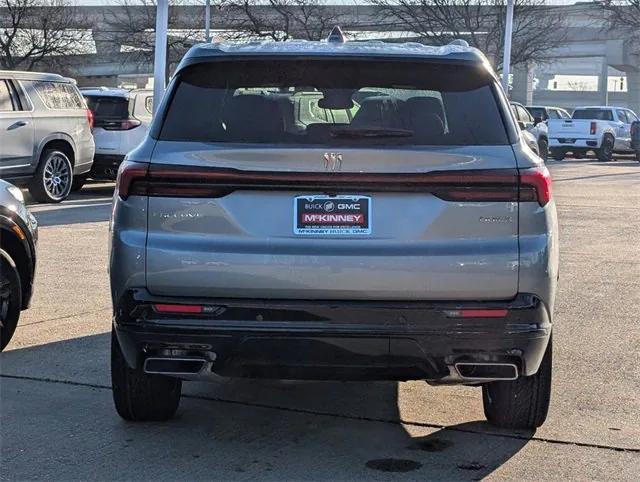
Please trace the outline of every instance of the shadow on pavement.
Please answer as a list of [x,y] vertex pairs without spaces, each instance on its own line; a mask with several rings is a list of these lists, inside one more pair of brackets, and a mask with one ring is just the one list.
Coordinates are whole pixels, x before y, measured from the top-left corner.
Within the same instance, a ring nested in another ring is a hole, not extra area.
[[[185,393],[176,419],[165,423],[128,423],[119,418],[112,405],[109,376],[109,335],[105,333],[33,347],[6,351],[0,355],[2,373],[0,399],[3,413],[2,438],[13,442],[2,445],[2,457],[6,471],[15,478],[54,477],[64,479],[243,479],[254,478],[278,480],[377,478],[436,479],[478,479],[489,475],[519,452],[533,433],[482,433],[491,430],[484,422],[475,421],[447,427],[424,423],[401,424],[398,409],[398,384],[393,382],[356,383],[298,382],[234,379],[211,384],[185,383]],[[427,419],[429,407],[424,407]]]
[[73,194],[66,200],[59,204],[34,204],[29,197],[28,202],[29,208],[37,219],[40,226],[50,226],[72,224],[79,224],[95,222],[104,222],[109,220],[111,212],[111,201],[113,194],[114,186],[111,184],[100,184],[98,185],[85,187],[82,191]]

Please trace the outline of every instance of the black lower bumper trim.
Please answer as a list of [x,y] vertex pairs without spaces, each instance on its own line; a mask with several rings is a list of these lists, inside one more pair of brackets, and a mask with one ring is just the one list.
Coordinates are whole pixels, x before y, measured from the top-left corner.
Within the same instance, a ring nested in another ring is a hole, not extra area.
[[[116,330],[125,356],[132,367],[141,364],[145,357],[158,353],[174,353],[204,356],[214,360],[212,370],[220,375],[279,378],[330,379],[421,379],[449,381],[450,369],[457,362],[515,363],[520,374],[529,375],[537,371],[551,332],[551,324],[546,306],[534,295],[520,295],[509,301],[474,302],[404,302],[255,300],[184,300],[151,296],[145,291],[135,291],[117,311]],[[185,316],[159,314],[152,309],[152,304],[178,302],[216,307],[205,313]],[[506,308],[507,316],[492,318],[455,318],[451,313],[461,309],[484,309]]]

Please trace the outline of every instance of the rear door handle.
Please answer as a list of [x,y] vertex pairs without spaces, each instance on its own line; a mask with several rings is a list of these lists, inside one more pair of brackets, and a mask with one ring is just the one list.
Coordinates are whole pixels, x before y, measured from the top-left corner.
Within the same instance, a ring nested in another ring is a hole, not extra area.
[[18,121],[8,127],[7,130],[11,130],[28,125],[28,121],[21,120],[19,121]]

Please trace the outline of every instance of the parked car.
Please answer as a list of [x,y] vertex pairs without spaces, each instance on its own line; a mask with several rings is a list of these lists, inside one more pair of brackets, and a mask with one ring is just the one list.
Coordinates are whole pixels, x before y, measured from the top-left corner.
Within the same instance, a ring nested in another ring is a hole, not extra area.
[[536,142],[537,147],[533,150],[544,160],[546,160],[548,156],[548,148],[549,144],[548,139],[548,132],[547,125],[540,120],[536,121],[529,112],[523,105],[516,102],[511,102],[511,108],[518,124],[521,129],[528,132],[532,135]]
[[78,187],[73,180],[80,178],[90,170],[93,162],[94,144],[91,132],[91,114],[73,81],[55,74],[28,72],[0,71],[0,159],[0,178],[28,187],[33,198],[39,202],[56,203],[65,199],[73,189]]
[[22,191],[17,187],[4,181],[0,180],[0,351],[4,350],[14,334],[21,311],[29,307],[32,294],[36,263],[37,221],[28,211],[25,206]]
[[631,145],[632,149],[635,153],[636,160],[640,163],[640,121],[635,121],[631,127]]
[[[423,379],[432,384],[467,384],[482,387],[485,414],[490,422],[501,427],[537,427],[544,422],[549,404],[552,369],[552,321],[558,270],[558,229],[550,176],[543,162],[526,147],[495,74],[480,51],[460,45],[433,47],[414,44],[328,42],[288,42],[197,45],[180,62],[163,103],[144,142],[127,156],[119,171],[111,225],[110,277],[114,317],[111,359],[113,395],[117,411],[126,420],[166,420],[177,411],[183,380],[206,379],[212,375],[297,379],[396,380]],[[319,96],[313,122],[302,123],[296,105],[302,91]]]
[[551,156],[557,160],[562,160],[568,152],[572,152],[575,157],[584,157],[588,151],[593,151],[599,160],[608,161],[612,159],[614,152],[631,153],[631,124],[639,119],[634,112],[625,108],[605,106],[595,107],[580,107],[575,109],[571,119],[552,120],[548,122],[549,128],[550,148]]
[[81,91],[94,118],[94,126],[93,133],[96,146],[96,151],[93,168],[87,177],[98,179],[104,179],[115,180],[118,168],[127,153],[135,148],[144,138],[147,133],[152,115],[153,92],[149,90],[136,90],[102,88],[83,88]]
[[559,107],[549,106],[526,106],[526,108],[533,117],[536,124],[540,122],[546,122],[550,119],[570,119],[571,115],[564,109]]

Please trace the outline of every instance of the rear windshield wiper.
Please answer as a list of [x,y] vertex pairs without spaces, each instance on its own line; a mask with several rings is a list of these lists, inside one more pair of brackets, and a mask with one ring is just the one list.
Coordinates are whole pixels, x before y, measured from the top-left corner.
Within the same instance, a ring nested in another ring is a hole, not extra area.
[[333,137],[352,138],[369,138],[392,137],[411,137],[415,133],[411,130],[396,128],[338,128],[336,129],[332,129],[330,132]]

